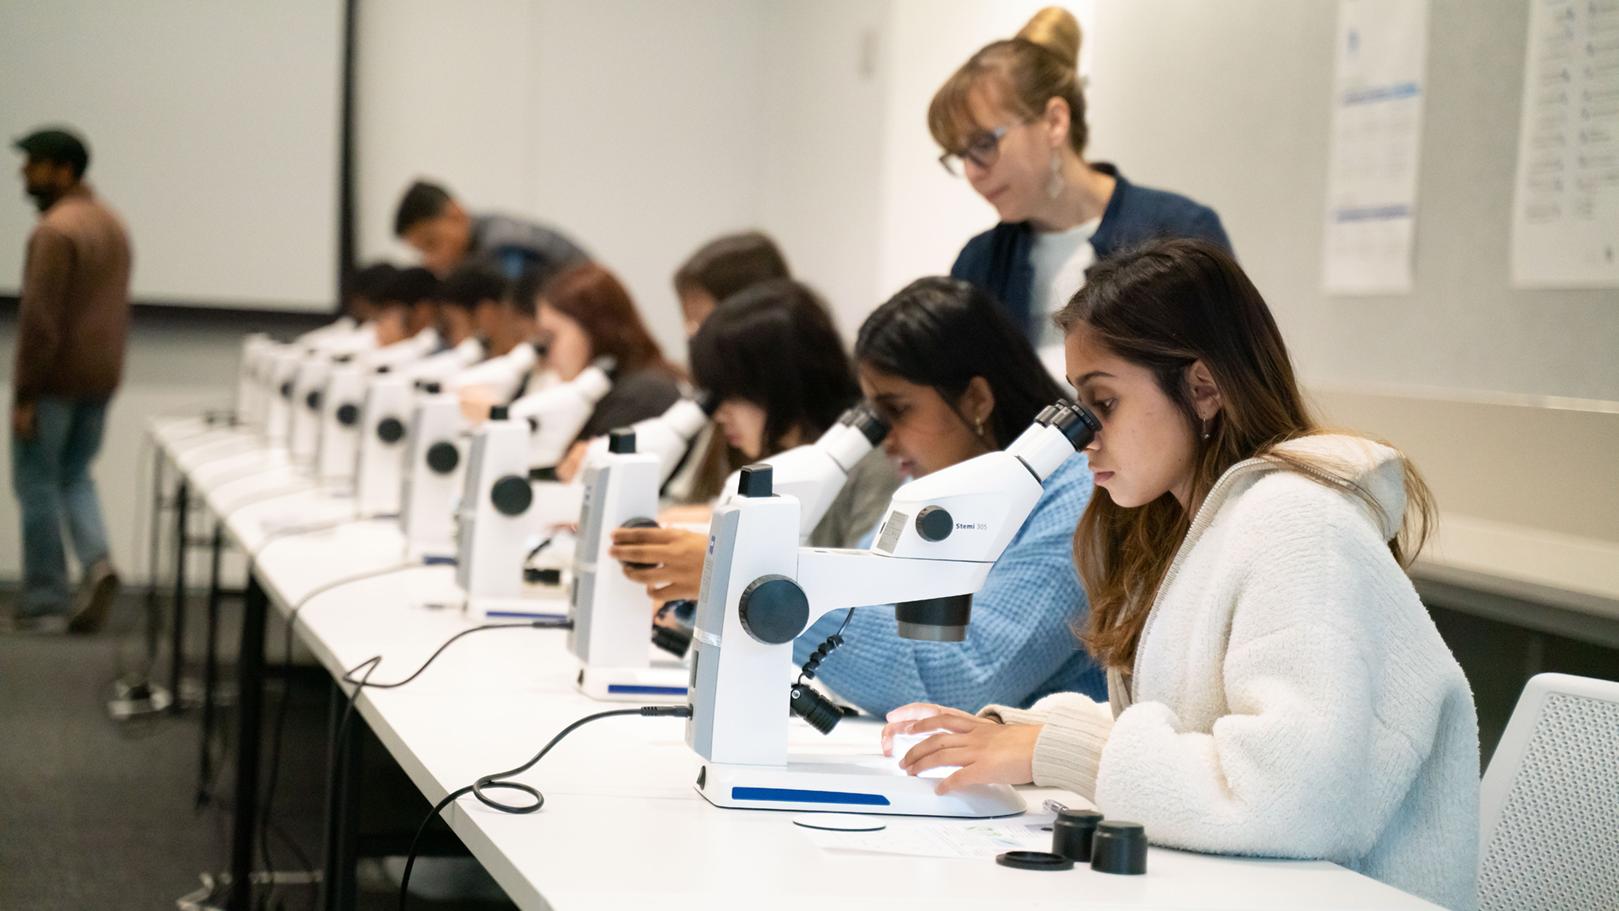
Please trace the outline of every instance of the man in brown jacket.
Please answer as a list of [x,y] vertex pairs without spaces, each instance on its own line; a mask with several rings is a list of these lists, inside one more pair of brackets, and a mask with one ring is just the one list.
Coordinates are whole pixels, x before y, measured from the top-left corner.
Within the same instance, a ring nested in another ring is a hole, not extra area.
[[[89,466],[100,448],[108,403],[120,381],[129,319],[130,245],[120,218],[97,200],[82,179],[89,160],[84,143],[70,132],[55,129],[38,131],[14,142],[27,158],[21,172],[42,216],[28,243],[20,297],[11,417],[13,488],[21,506],[24,580],[14,624],[18,629],[93,631],[101,625],[119,584],[109,561],[108,539]],[[61,529],[65,521],[84,575],[76,598],[70,590]]]

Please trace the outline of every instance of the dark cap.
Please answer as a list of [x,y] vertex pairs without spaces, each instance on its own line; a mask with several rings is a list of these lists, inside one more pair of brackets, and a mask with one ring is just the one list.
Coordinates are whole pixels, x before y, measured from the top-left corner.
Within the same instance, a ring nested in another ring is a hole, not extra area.
[[60,129],[41,129],[14,141],[14,147],[31,157],[72,166],[77,176],[82,176],[89,164],[89,153],[83,141],[74,133]]

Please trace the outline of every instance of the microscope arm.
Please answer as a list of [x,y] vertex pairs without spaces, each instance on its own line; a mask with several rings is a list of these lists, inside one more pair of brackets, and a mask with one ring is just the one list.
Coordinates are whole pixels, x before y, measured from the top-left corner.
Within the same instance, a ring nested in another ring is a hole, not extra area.
[[894,558],[864,550],[804,548],[799,551],[797,582],[804,592],[811,607],[807,627],[832,611],[845,608],[878,605],[892,606],[906,602],[961,596],[980,589],[994,563]]

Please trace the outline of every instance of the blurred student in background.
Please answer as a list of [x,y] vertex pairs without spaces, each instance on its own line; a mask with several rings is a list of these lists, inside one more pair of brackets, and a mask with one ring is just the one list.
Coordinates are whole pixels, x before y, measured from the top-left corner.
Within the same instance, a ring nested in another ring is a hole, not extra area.
[[[719,303],[757,283],[791,277],[784,255],[769,236],[757,230],[719,236],[700,247],[676,270],[673,280],[687,337],[694,336]],[[720,488],[737,456],[710,422],[693,442],[691,453],[665,487],[665,497],[675,504],[665,515],[672,522],[706,522],[710,503],[721,493]]]
[[590,258],[575,242],[553,228],[503,215],[471,215],[442,185],[418,180],[405,191],[395,212],[394,234],[419,253],[424,267],[443,277],[468,259],[479,258],[494,265],[509,281],[536,267],[549,273]]
[[[680,398],[679,371],[665,359],[623,285],[608,270],[591,262],[572,267],[537,289],[533,280],[521,281],[511,298],[516,309],[535,314],[538,337],[547,345],[546,366],[560,381],[572,380],[598,357],[613,358],[613,387],[597,404],[579,437],[583,441],[660,414]],[[576,450],[568,461],[574,469],[581,454]]]
[[[691,365],[695,381],[719,402],[714,422],[737,457],[727,467],[731,470],[815,440],[861,397],[849,356],[824,304],[810,288],[788,278],[761,282],[728,297],[711,314],[690,342]],[[627,577],[646,586],[655,603],[696,598],[708,535],[676,527],[615,529],[609,555],[627,564],[645,564],[645,568],[623,568]],[[854,546],[880,520],[900,480],[883,452],[875,450],[855,465],[824,517],[812,531],[808,543],[819,547]],[[683,521],[708,520],[702,515],[682,516]],[[668,512],[662,517],[666,526],[673,520]]]

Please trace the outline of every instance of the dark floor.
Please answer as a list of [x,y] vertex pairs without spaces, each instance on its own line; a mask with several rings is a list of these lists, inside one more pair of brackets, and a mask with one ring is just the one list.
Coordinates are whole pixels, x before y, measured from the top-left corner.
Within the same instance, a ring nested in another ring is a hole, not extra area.
[[[114,723],[104,709],[115,677],[139,667],[138,612],[132,602],[119,605],[105,633],[91,637],[0,635],[0,908],[9,911],[64,909],[174,909],[178,898],[199,891],[202,874],[226,869],[230,842],[231,745],[217,742],[216,801],[196,810],[200,747],[199,710],[134,722]],[[278,872],[307,870],[298,852],[319,866],[324,805],[329,681],[321,670],[294,674],[273,813],[269,861]],[[287,885],[277,889],[272,907],[314,908],[316,886]],[[363,888],[359,909],[394,908],[397,899],[384,881]],[[405,816],[418,821],[426,806],[418,792],[388,798]],[[228,653],[235,650],[235,609],[226,609],[220,641]],[[267,684],[266,717],[273,721],[285,686],[277,679]],[[510,904],[412,902],[412,908],[510,908]],[[200,611],[194,611],[188,655],[202,655]],[[269,635],[270,663],[278,668],[283,641],[279,628]],[[227,706],[218,730],[232,732],[234,720]],[[228,684],[233,670],[227,663],[221,675]]]

